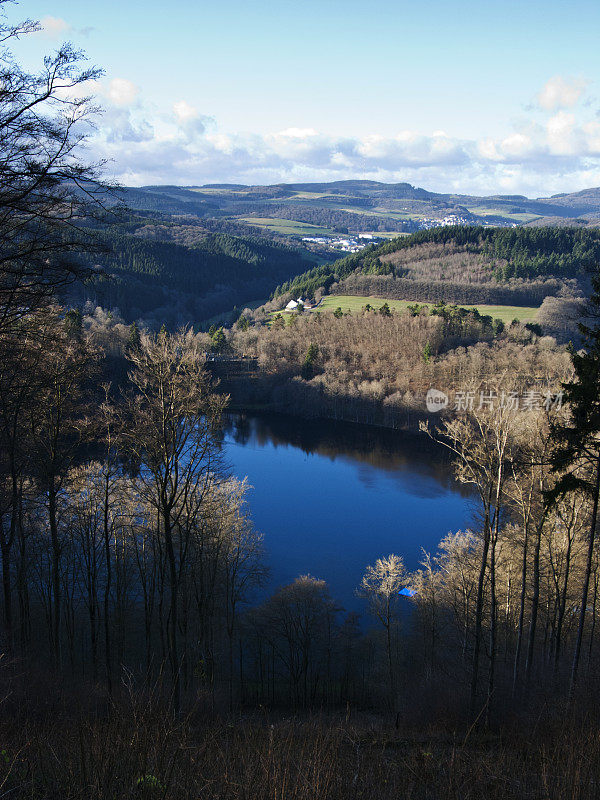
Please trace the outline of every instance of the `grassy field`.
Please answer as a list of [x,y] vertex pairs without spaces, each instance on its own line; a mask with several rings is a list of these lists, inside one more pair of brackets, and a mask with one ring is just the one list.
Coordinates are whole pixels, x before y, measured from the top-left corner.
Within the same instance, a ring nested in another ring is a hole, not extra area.
[[[281,234],[307,236],[327,236],[331,237],[348,235],[334,232],[331,228],[315,226],[310,224],[292,220],[277,218],[237,217],[236,221],[242,223],[253,225],[267,229]],[[409,235],[399,231],[386,232],[372,231],[365,231],[365,233],[370,233],[374,236],[380,238],[395,238],[399,236]],[[358,234],[349,234],[354,237]]]
[[[403,300],[387,300],[383,298],[339,295],[326,296],[315,311],[334,310],[339,307],[344,311],[358,312],[368,303],[375,308],[379,308],[386,301],[391,309],[402,312],[406,310],[408,306],[414,304],[415,301]],[[476,306],[472,305],[462,305],[461,307],[469,309],[477,308],[482,315],[487,315],[501,319],[504,323],[509,323],[514,319],[524,322],[535,320],[538,311],[538,307],[527,307],[480,304]]]
[[307,199],[312,200],[316,200],[320,199],[324,197],[331,197],[331,193],[325,192],[317,192],[301,191],[297,191],[288,199],[293,200],[303,200]]
[[540,215],[528,212],[516,213],[508,213],[506,207],[468,205],[467,207],[470,212],[477,215],[485,217],[489,216],[504,217],[502,218],[513,220],[514,222],[523,223],[538,219],[540,219]]
[[237,217],[234,221],[265,228],[274,232],[290,235],[315,236],[331,236],[335,234],[332,229],[325,227],[320,227],[305,223],[292,220],[276,218],[242,217]]

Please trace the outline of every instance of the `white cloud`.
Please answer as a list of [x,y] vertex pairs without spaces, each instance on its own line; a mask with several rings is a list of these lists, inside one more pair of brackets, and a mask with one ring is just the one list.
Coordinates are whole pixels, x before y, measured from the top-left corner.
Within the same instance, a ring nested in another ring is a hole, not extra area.
[[62,18],[47,15],[39,20],[40,28],[34,35],[48,39],[56,40],[57,39],[63,39],[74,36],[78,36],[87,37],[97,30],[91,26],[87,26],[80,28],[76,28]]
[[286,137],[296,139],[305,139],[313,137],[318,136],[318,132],[312,128],[306,128],[290,127],[276,134],[276,136]]
[[477,143],[477,154],[487,161],[502,161],[502,155],[499,151],[497,142],[492,138],[488,137],[481,140]]
[[130,109],[124,108],[113,108],[104,112],[103,123],[106,128],[106,141],[110,144],[114,143],[133,142],[137,143],[151,141],[155,136],[155,132],[153,127],[148,121],[143,118],[137,118],[132,115]]
[[41,30],[37,33],[47,38],[56,39],[63,37],[69,33],[72,30],[71,25],[61,18],[50,16],[49,15],[44,17],[40,20]]
[[505,153],[517,157],[524,156],[530,153],[532,149],[532,141],[530,137],[522,133],[515,132],[504,139],[501,144],[502,150]]
[[174,103],[172,107],[173,115],[177,129],[172,136],[183,136],[190,145],[200,137],[204,136],[209,125],[213,122],[212,118],[206,116],[201,114],[196,107],[191,105],[185,100],[179,100]]
[[585,140],[582,136],[582,132],[577,129],[574,115],[564,111],[560,111],[547,121],[547,139],[550,152],[557,155],[576,155],[577,153],[585,150]]
[[588,81],[581,78],[554,76],[548,80],[537,96],[537,100],[540,107],[544,110],[552,112],[561,109],[574,107],[577,104],[587,85]]
[[123,78],[113,78],[110,82],[105,92],[108,99],[115,105],[120,107],[132,105],[136,100],[140,90],[135,84],[128,80]]
[[594,121],[583,124],[583,131],[587,139],[590,153],[596,156],[600,155],[600,122],[596,121]]
[[[109,159],[116,177],[128,184],[161,183],[198,184],[216,182],[264,183],[337,180],[358,177],[391,182],[405,181],[434,190],[481,194],[510,193],[540,196],[600,184],[600,122],[587,107],[557,108],[543,120],[523,118],[518,125],[498,136],[486,136],[478,140],[457,138],[440,129],[428,134],[413,130],[400,131],[394,136],[331,136],[311,127],[290,127],[270,134],[238,133],[219,130],[215,122],[186,99],[178,99],[166,111],[146,106],[135,84],[117,77],[100,88],[109,105],[98,134],[91,144],[99,157]],[[576,103],[581,91],[566,81],[568,91],[558,91],[552,81],[554,95],[547,91],[546,105]]]
[[180,100],[173,104],[173,111],[178,122],[183,123],[190,121],[188,120],[196,119],[199,115],[198,110],[184,100]]
[[427,136],[411,131],[403,131],[393,138],[388,138],[377,135],[367,137],[356,142],[356,151],[368,163],[384,162],[389,167],[398,169],[411,166],[423,166],[433,164],[456,164],[465,163],[468,159],[465,143],[459,140],[448,137],[440,132]]

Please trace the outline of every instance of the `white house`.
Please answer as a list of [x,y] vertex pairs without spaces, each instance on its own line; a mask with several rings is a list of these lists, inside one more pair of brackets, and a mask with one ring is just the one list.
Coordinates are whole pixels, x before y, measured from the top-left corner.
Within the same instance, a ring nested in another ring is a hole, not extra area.
[[286,304],[285,310],[292,310],[296,309],[300,305],[305,306],[305,302],[300,298],[296,300],[290,300],[287,305]]

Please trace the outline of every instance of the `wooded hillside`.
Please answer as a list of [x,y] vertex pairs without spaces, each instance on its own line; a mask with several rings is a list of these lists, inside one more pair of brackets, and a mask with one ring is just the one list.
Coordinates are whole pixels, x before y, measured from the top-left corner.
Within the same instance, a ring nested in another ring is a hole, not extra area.
[[313,296],[316,292],[333,293],[376,294],[387,297],[403,297],[416,300],[436,298],[451,302],[475,303],[479,302],[512,303],[518,305],[541,302],[545,296],[554,296],[562,289],[577,294],[600,259],[600,230],[596,228],[498,228],[474,226],[449,226],[418,232],[406,237],[396,238],[377,247],[371,247],[333,263],[316,267],[277,288],[273,297],[288,294]]
[[276,241],[250,235],[241,236],[212,231],[175,222],[167,217],[144,217],[126,216],[97,234],[100,252],[86,258],[102,272],[79,291],[83,298],[110,309],[118,309],[125,319],[155,319],[159,327],[163,322],[172,327],[199,321],[203,318],[267,296],[279,282],[304,270],[312,263],[310,254]]

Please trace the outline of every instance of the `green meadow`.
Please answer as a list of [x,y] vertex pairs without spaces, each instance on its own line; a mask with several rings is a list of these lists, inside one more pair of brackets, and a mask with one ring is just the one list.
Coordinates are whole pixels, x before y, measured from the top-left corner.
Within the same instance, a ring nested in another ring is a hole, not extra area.
[[315,236],[332,236],[334,232],[329,228],[316,226],[306,223],[285,219],[276,218],[244,217],[238,217],[235,221],[264,228],[272,231],[278,233],[290,235]]
[[[332,311],[339,307],[345,312],[359,312],[367,303],[377,309],[386,302],[391,309],[404,313],[409,305],[413,305],[417,301],[411,300],[396,300],[373,297],[342,295],[326,296],[315,311]],[[489,305],[481,304],[475,305],[461,304],[461,308],[472,309],[477,308],[482,315],[487,315],[500,319],[505,323],[509,323],[516,319],[522,322],[530,322],[535,321],[539,308],[503,305]],[[418,301],[423,305],[431,306],[435,304]]]

